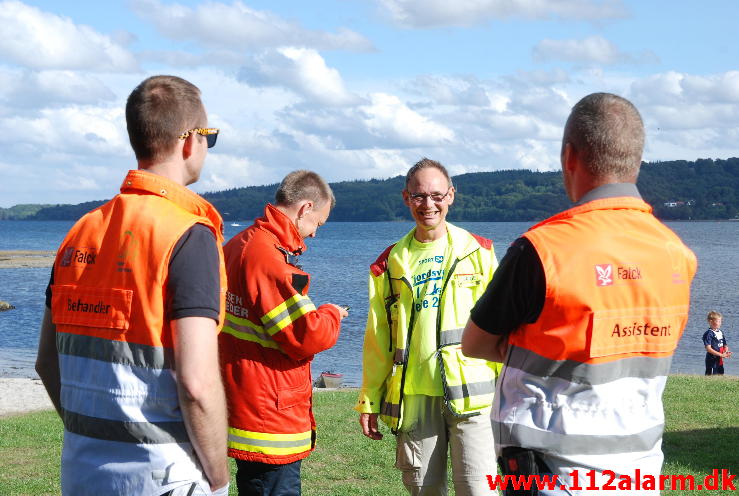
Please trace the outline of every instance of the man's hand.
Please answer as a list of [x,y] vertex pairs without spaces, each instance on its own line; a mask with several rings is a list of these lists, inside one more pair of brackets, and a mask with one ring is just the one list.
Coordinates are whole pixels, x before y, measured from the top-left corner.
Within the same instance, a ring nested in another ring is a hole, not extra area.
[[341,320],[348,316],[348,312],[345,308],[340,305],[330,303],[328,304],[334,307],[339,311],[340,316]]
[[374,440],[379,440],[383,438],[383,434],[379,432],[378,427],[378,413],[361,413],[359,418],[359,422],[362,428],[363,434],[367,437]]

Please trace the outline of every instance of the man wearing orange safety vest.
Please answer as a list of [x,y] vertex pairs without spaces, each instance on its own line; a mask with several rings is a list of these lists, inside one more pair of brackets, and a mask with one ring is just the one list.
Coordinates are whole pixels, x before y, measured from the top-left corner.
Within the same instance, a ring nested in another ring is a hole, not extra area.
[[472,312],[461,342],[466,355],[504,362],[491,416],[501,471],[507,474],[555,474],[558,478],[557,489],[540,489],[539,494],[578,494],[589,487],[608,488],[609,472],[615,474],[617,484],[630,478],[632,485],[620,489],[657,491],[663,458],[661,444],[664,421],[662,397],[672,357],[688,317],[690,285],[696,270],[696,258],[678,237],[652,215],[652,208],[642,200],[635,185],[639,171],[644,141],[644,127],[638,111],[628,100],[608,93],[589,94],[574,106],[565,127],[561,155],[564,186],[575,206],[538,224],[513,243],[490,284]]
[[175,76],[154,76],[143,81],[129,96],[125,112],[129,136],[138,162],[138,170],[128,172],[118,196],[82,217],[68,233],[57,253],[47,294],[47,307],[42,324],[36,369],[65,425],[61,467],[61,489],[63,495],[227,495],[230,475],[227,464],[225,399],[218,366],[217,336],[224,314],[225,271],[222,253],[222,219],[213,206],[185,187],[198,180],[208,149],[214,145],[219,130],[207,127],[207,116],[197,87]]
[[228,242],[224,248],[228,280],[225,327],[219,339],[222,369],[229,410],[228,455],[236,459],[239,495],[270,496],[291,496],[301,494],[300,463],[315,448],[316,426],[312,411],[312,382],[310,364],[314,354],[333,347],[338,338],[341,320],[348,315],[346,310],[334,304],[325,304],[316,308],[308,296],[310,276],[298,266],[298,256],[306,250],[305,238],[314,237],[318,228],[326,222],[336,200],[329,186],[317,173],[301,170],[286,175],[276,193],[276,203],[265,207],[264,215]]

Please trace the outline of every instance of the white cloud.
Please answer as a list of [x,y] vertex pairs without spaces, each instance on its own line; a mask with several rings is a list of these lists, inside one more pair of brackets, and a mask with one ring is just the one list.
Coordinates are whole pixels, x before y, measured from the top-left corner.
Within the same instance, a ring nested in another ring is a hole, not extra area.
[[327,66],[324,60],[319,53],[312,49],[289,47],[285,47],[274,50],[269,50],[255,57],[239,71],[239,79],[253,86],[283,86],[290,89],[312,101],[326,105],[345,105],[358,102],[358,97],[348,92],[338,71]]
[[472,77],[460,78],[431,75],[424,75],[416,78],[404,86],[405,90],[413,93],[417,93],[431,99],[435,105],[486,106],[491,105],[491,100],[483,84]]
[[228,4],[212,1],[200,4],[195,9],[176,3],[166,5],[158,0],[133,0],[131,4],[134,11],[142,18],[152,22],[162,34],[176,40],[192,40],[196,42],[237,51],[243,51],[247,49],[272,48],[284,46],[304,46],[322,50],[331,49],[367,51],[372,49],[372,43],[361,35],[348,29],[340,29],[335,33],[331,33],[306,29],[296,23],[288,21],[272,13],[253,9],[238,0]]
[[[263,184],[280,181],[282,177],[278,177],[271,168],[264,165],[252,158],[236,156],[225,153],[208,153],[200,179],[192,188],[199,192],[205,192],[220,191],[249,184]],[[275,177],[271,181],[270,177]],[[254,181],[258,178],[258,182]]]
[[695,75],[670,71],[665,73],[657,74],[636,82],[632,86],[632,90],[638,98],[651,102],[672,103],[680,102],[695,103],[739,103],[739,71],[729,71],[724,73],[705,76]]
[[17,109],[35,110],[49,106],[56,106],[74,104],[96,104],[114,99],[115,95],[101,80],[91,75],[80,72],[66,71],[33,71],[12,69],[0,67],[0,87],[4,88],[0,96],[0,103],[5,106]]
[[454,139],[454,132],[445,126],[434,122],[428,118],[417,113],[410,109],[397,96],[381,93],[370,94],[370,104],[361,106],[359,110],[364,114],[364,121],[368,131],[373,135],[379,138],[414,146],[424,145],[437,146]]
[[[641,111],[645,119],[654,129],[669,130],[693,129],[697,131],[709,129],[719,130],[724,129],[739,129],[739,70],[706,76],[698,76],[670,71],[665,73],[654,75],[632,82],[630,96]],[[725,136],[722,130],[719,135]]]
[[444,0],[376,0],[380,6],[394,22],[405,27],[426,28],[445,26],[467,26],[483,24],[495,19],[519,18],[528,19],[605,20],[625,18],[629,13],[621,0],[458,0],[454,1]]
[[111,38],[83,25],[76,25],[71,19],[46,12],[18,1],[11,0],[0,2],[0,23],[3,27],[3,32],[0,38],[0,58],[28,68],[40,69],[83,70],[106,72],[126,72],[138,70],[138,65],[133,55]]
[[580,39],[557,40],[545,39],[537,43],[533,50],[534,59],[538,61],[546,61],[559,60],[578,63],[591,63],[609,65],[627,63],[647,63],[659,61],[652,52],[645,52],[638,54],[632,54],[621,51],[614,43],[598,35]]
[[[5,157],[13,157],[28,161],[39,160],[43,161],[56,160],[62,162],[70,157],[88,157],[84,160],[127,156],[132,154],[129,148],[125,125],[123,108],[109,109],[89,106],[79,107],[68,107],[43,109],[35,116],[11,116],[0,118],[0,145],[2,145]],[[34,154],[28,154],[28,150],[34,150]]]
[[397,96],[384,93],[374,93],[367,96],[366,101],[357,106],[337,108],[328,108],[309,105],[296,105],[285,109],[282,113],[284,123],[297,132],[317,137],[323,146],[329,149],[368,149],[372,148],[393,149],[424,147],[435,147],[448,144],[454,140],[455,134],[449,127],[438,123],[429,115],[425,115],[412,109]]

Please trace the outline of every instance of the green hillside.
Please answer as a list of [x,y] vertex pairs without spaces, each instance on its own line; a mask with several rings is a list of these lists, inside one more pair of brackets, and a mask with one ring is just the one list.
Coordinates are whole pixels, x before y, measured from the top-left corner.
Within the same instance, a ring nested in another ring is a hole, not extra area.
[[[739,212],[739,157],[723,160],[700,159],[695,161],[674,161],[643,164],[638,185],[647,202],[653,206],[657,216],[665,220],[720,220],[737,218]],[[463,174],[453,178],[457,192],[454,207],[450,210],[449,219],[453,221],[533,221],[546,218],[570,205],[563,188],[560,172],[535,172],[527,170],[505,170],[501,171]],[[404,178],[399,176],[383,180],[351,181],[331,183],[338,203],[331,216],[331,221],[390,221],[409,218],[400,193],[404,185]],[[216,206],[226,220],[250,220],[260,215],[265,202],[273,201],[276,184],[232,189],[203,195]],[[0,219],[73,220],[104,202],[100,201],[71,205],[22,205],[0,210]]]

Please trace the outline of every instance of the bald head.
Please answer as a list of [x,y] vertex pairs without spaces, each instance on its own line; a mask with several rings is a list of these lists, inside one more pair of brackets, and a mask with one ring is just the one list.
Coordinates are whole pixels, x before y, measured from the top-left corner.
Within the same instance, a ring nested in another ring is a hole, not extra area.
[[567,143],[572,147],[591,176],[598,179],[610,179],[622,182],[635,182],[640,168],[645,136],[643,122],[637,109],[631,102],[619,96],[608,93],[593,93],[583,98],[574,106],[566,124],[562,143],[563,151]]

